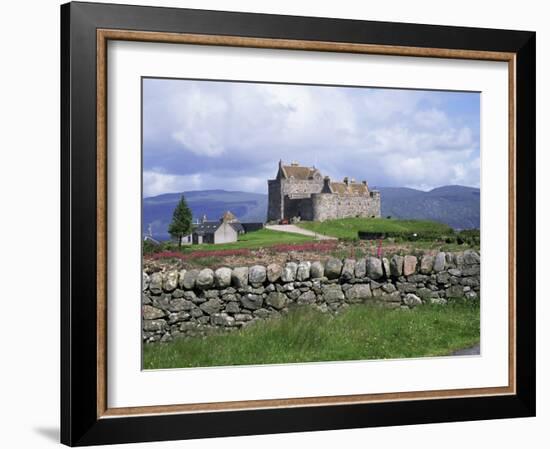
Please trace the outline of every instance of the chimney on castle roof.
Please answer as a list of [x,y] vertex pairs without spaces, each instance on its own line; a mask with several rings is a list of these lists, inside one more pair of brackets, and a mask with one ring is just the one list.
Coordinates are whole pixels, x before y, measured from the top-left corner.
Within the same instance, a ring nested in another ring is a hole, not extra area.
[[206,214],[203,214],[202,219],[202,223],[203,223],[207,222],[207,218]]
[[323,187],[321,193],[332,193],[332,191],[330,185],[330,178],[329,176],[325,176],[323,180]]

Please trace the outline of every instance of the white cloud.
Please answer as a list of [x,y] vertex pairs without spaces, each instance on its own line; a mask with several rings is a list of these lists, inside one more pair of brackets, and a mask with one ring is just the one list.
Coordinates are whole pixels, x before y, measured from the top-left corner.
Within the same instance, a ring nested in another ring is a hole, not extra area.
[[[458,120],[435,93],[404,90],[343,88],[261,84],[187,81],[166,81],[157,92],[151,91],[146,99],[144,138],[146,142],[147,159],[160,166],[143,174],[145,195],[172,191],[218,188],[266,192],[266,179],[274,176],[278,159],[316,165],[333,178],[350,176],[381,185],[420,186],[427,188],[448,184],[479,185],[479,145],[477,133],[471,126],[479,127],[478,121]],[[174,159],[184,162],[192,153],[196,161],[192,167],[185,164],[173,164]],[[170,153],[169,163],[161,161]]]

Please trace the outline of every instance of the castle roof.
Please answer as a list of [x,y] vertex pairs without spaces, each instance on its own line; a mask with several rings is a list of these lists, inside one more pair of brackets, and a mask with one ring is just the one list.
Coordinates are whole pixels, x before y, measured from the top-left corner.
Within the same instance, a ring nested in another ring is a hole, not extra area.
[[366,183],[359,183],[352,181],[347,183],[345,182],[334,182],[330,181],[330,187],[333,193],[340,194],[365,195],[369,193],[368,187]]
[[319,171],[315,167],[311,167],[301,166],[295,162],[290,165],[281,165],[282,174],[286,178],[292,178],[300,180],[304,180],[313,179],[315,174]]

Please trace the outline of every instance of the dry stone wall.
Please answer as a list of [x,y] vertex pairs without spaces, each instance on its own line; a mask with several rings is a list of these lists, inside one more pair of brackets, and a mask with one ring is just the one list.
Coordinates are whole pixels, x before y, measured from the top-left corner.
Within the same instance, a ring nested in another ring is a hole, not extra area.
[[144,342],[166,342],[179,337],[204,335],[216,329],[235,330],[259,321],[285,315],[292,307],[309,306],[327,313],[337,313],[356,303],[371,303],[390,308],[413,308],[424,303],[446,304],[448,299],[462,297],[472,300],[479,298],[480,284],[480,257],[477,252],[469,250],[457,253],[439,253],[434,256],[395,255],[389,259],[370,257],[357,260],[330,258],[325,263],[304,261],[287,263],[283,266],[276,264],[265,266],[257,265],[249,267],[172,271],[143,274],[142,316]]

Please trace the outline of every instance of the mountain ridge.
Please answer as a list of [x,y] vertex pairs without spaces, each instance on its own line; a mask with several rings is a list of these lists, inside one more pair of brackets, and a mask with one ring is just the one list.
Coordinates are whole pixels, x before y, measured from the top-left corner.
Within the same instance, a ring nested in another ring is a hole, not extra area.
[[[456,229],[479,228],[480,218],[479,188],[456,185],[436,187],[428,192],[405,187],[376,187],[381,192],[382,204],[381,216],[405,219],[427,219],[445,223]],[[267,195],[240,191],[229,191],[221,189],[210,189],[169,193],[143,198],[142,225],[145,232],[150,224],[154,237],[162,240],[170,238],[167,230],[176,204],[183,194],[192,211],[194,220],[200,219],[203,215],[212,220],[217,219],[227,210],[231,210],[241,222],[254,222],[265,221],[267,210]]]

